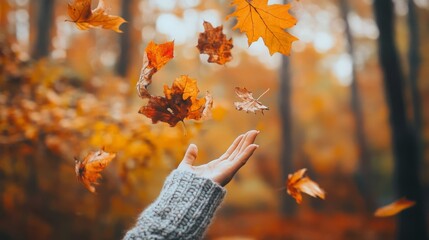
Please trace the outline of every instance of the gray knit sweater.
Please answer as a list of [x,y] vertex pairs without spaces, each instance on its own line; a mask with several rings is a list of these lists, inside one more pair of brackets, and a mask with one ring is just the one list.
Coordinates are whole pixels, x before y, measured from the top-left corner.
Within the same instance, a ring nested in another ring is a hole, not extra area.
[[124,239],[201,239],[214,214],[215,211],[223,199],[226,192],[225,189],[211,180],[197,176],[193,173],[179,170],[174,170],[168,177],[158,198],[146,209],[141,213],[135,226],[126,233]]

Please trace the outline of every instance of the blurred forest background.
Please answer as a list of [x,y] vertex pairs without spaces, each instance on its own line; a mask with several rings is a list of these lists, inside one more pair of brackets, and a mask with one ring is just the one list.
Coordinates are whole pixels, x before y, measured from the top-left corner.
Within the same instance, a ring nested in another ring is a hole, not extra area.
[[[257,140],[260,147],[250,161],[227,187],[227,197],[206,235],[206,239],[394,239],[426,239],[428,210],[429,182],[429,2],[425,0],[305,0],[293,2],[292,12],[299,22],[290,32],[300,39],[293,43],[291,56],[286,57],[277,53],[271,56],[261,40],[248,47],[246,35],[231,30],[235,20],[224,18],[233,11],[228,0],[106,0],[111,14],[122,16],[128,22],[121,26],[122,34],[102,29],[78,30],[67,15],[67,0],[1,0],[0,8],[0,239],[119,239],[135,222],[136,217],[158,194],[166,176],[180,161],[189,142],[199,145],[199,164],[219,157],[237,135],[253,128],[262,131]],[[201,92],[210,91],[214,98],[213,119],[201,122],[185,121],[186,129],[180,124],[173,128],[164,123],[152,124],[150,120],[137,112],[142,103],[135,90],[141,66],[144,49],[151,39],[158,43],[175,40],[175,57],[154,78],[151,91],[160,95],[164,83],[169,85],[177,77],[184,73],[197,80]],[[216,26],[223,24],[226,35],[233,38],[233,61],[223,66],[207,63],[207,55],[200,55],[196,47],[199,32],[203,31],[204,19]],[[96,194],[90,193],[77,181],[74,170],[74,157],[81,159],[89,152],[103,148],[118,155],[105,170]],[[297,205],[285,190],[287,174],[306,167],[310,176],[328,193],[325,201],[305,196],[302,205]],[[260,100],[271,109],[262,115],[235,111],[233,102],[239,100],[233,91],[236,86],[248,88],[256,96],[270,89]],[[375,218],[372,211],[403,196],[415,200],[418,204],[395,217]]]

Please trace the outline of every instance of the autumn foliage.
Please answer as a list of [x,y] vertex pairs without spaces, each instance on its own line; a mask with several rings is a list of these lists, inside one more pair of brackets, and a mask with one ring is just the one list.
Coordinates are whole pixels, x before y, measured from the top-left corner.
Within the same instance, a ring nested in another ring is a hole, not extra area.
[[97,180],[101,178],[100,172],[105,168],[116,155],[117,154],[105,152],[104,150],[100,150],[95,152],[91,152],[82,160],[76,159],[75,171],[78,179],[89,191],[94,193],[95,189],[94,185],[98,184]]
[[184,75],[175,80],[171,88],[165,85],[164,90],[165,97],[157,96],[150,96],[148,103],[140,108],[139,112],[151,119],[154,124],[160,121],[168,123],[170,126],[174,127],[177,123],[186,119],[190,119],[199,120],[208,117],[212,104],[211,94],[207,93],[205,98],[198,98],[199,89],[198,88],[195,80]]
[[203,24],[205,31],[199,34],[198,43],[197,47],[201,54],[209,54],[208,62],[212,63],[216,63],[222,65],[232,60],[231,49],[233,48],[232,39],[231,37],[228,41],[225,34],[222,34],[223,26],[219,26],[214,28],[210,22],[204,21]]
[[308,177],[304,176],[307,169],[303,169],[299,170],[292,174],[288,174],[287,187],[287,193],[293,197],[299,205],[302,201],[302,197],[301,192],[309,195],[313,197],[318,197],[322,199],[325,199],[325,191],[321,189],[317,183],[313,181]]
[[68,14],[70,17],[72,22],[74,22],[79,29],[84,30],[91,28],[97,27],[101,27],[105,29],[109,29],[118,32],[122,32],[119,28],[122,23],[126,22],[122,17],[106,14],[106,5],[104,0],[99,0],[98,6],[95,9],[91,10],[91,0],[74,0],[74,2],[68,5]]
[[395,215],[402,211],[415,205],[416,204],[415,201],[409,200],[404,197],[404,198],[399,199],[389,204],[379,208],[375,211],[374,215],[377,217],[387,217]]
[[248,39],[249,47],[252,42],[258,41],[259,37],[263,39],[265,44],[268,48],[271,55],[278,52],[288,56],[290,53],[292,42],[298,40],[296,37],[285,31],[285,29],[293,27],[297,21],[293,16],[289,14],[290,4],[284,4],[286,5],[278,4],[268,5],[268,0],[233,0],[231,5],[235,6],[235,11],[227,17],[236,17],[237,23],[233,29],[238,29],[242,32],[245,32]]
[[[345,44],[340,27],[335,34],[322,27],[313,33],[329,33],[336,44],[326,53],[317,48],[317,40],[297,31],[297,36],[305,36],[291,59],[291,79],[292,91],[287,97],[291,99],[293,128],[290,133],[294,141],[291,164],[297,171],[285,176],[280,174],[281,167],[279,154],[282,150],[281,116],[278,101],[286,97],[281,94],[278,70],[285,55],[290,55],[292,44],[299,39],[289,32],[300,19],[292,10],[293,4],[268,4],[268,0],[194,1],[175,1],[175,9],[157,7],[160,1],[131,2],[132,18],[117,15],[121,1],[99,0],[97,7],[91,7],[98,1],[70,0],[68,4],[55,2],[55,28],[51,29],[50,56],[37,61],[30,56],[35,33],[31,9],[38,1],[2,1],[0,5],[0,65],[0,197],[0,238],[8,239],[9,235],[21,239],[103,239],[120,238],[133,223],[137,214],[157,196],[166,175],[178,165],[189,142],[198,143],[200,151],[198,161],[203,162],[223,151],[226,143],[240,132],[251,128],[261,130],[260,148],[253,158],[228,187],[230,193],[207,235],[207,239],[289,239],[319,239],[322,234],[332,233],[332,239],[393,238],[395,226],[393,216],[409,213],[422,203],[404,197],[374,211],[365,205],[360,185],[355,178],[360,160],[353,130],[355,126],[348,99],[349,85],[335,78],[334,71],[338,68],[345,70],[342,52]],[[364,71],[358,70],[363,97],[365,128],[374,155],[371,159],[374,177],[379,180],[372,183],[378,198],[390,199],[390,165],[391,153],[386,103],[382,98],[378,67],[366,39],[358,39],[367,52],[358,52]],[[190,28],[194,35],[185,43],[160,30],[164,19],[176,19],[181,24],[197,19]],[[130,38],[127,76],[118,76],[113,70],[119,62],[119,39]],[[14,16],[20,16],[28,4],[29,21],[28,42],[21,43],[25,16],[11,21]],[[283,197],[294,202],[287,206],[296,211],[286,218],[279,214]],[[311,14],[302,6],[305,18],[317,19],[333,9],[317,8]],[[262,52],[253,51],[249,46],[263,39]],[[221,23],[212,26],[204,17],[225,16],[216,19]],[[343,23],[333,14],[323,23]],[[128,21],[130,28],[122,34],[121,26]],[[198,5],[187,8],[192,2]],[[422,76],[429,74],[423,69]]]

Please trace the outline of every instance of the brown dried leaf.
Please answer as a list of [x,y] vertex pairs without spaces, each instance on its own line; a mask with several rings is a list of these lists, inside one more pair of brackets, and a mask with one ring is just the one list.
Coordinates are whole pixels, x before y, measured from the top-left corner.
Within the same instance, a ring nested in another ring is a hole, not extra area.
[[242,98],[242,102],[234,102],[236,109],[240,111],[243,110],[247,112],[251,112],[255,113],[259,110],[263,113],[264,110],[269,110],[269,108],[261,103],[259,100],[269,89],[268,89],[257,98],[257,99],[253,98],[252,93],[245,88],[241,88],[237,87],[236,86],[235,91],[238,97]]
[[197,47],[201,54],[209,54],[208,62],[212,63],[216,63],[222,65],[232,60],[231,49],[233,48],[232,39],[227,40],[226,35],[222,33],[223,25],[213,28],[212,24],[206,21],[205,20],[203,24],[205,31],[199,34],[198,44]]
[[95,152],[91,152],[82,160],[76,160],[75,169],[76,175],[78,179],[89,191],[93,193],[95,192],[95,187],[93,186],[98,184],[97,180],[102,177],[101,176],[100,172],[105,168],[116,155],[115,153],[109,153],[101,150]]
[[317,183],[313,181],[309,178],[304,176],[306,170],[305,168],[300,170],[299,170],[292,174],[288,175],[287,189],[287,193],[293,197],[299,205],[302,201],[302,197],[301,192],[305,193],[313,197],[318,197],[322,199],[325,199],[325,194],[324,190],[321,189]]

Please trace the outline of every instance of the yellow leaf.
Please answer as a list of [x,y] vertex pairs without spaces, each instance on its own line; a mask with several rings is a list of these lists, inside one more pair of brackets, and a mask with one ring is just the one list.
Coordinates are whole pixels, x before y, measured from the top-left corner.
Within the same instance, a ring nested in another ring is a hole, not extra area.
[[91,11],[91,0],[75,0],[72,4],[68,4],[68,14],[73,22],[75,23],[80,30],[86,30],[90,28],[97,27],[101,27],[106,29],[110,29],[117,32],[122,32],[119,28],[120,25],[126,21],[121,17],[107,14],[104,0],[99,0],[98,7]]
[[233,29],[239,29],[247,35],[249,47],[251,43],[257,41],[261,36],[271,55],[278,52],[288,56],[290,53],[292,42],[298,40],[298,39],[284,30],[287,28],[291,28],[296,24],[297,20],[288,12],[291,7],[290,3],[285,5],[279,4],[268,5],[268,0],[233,0],[232,5],[235,5],[236,10],[226,18],[235,17],[237,18],[237,23]]

